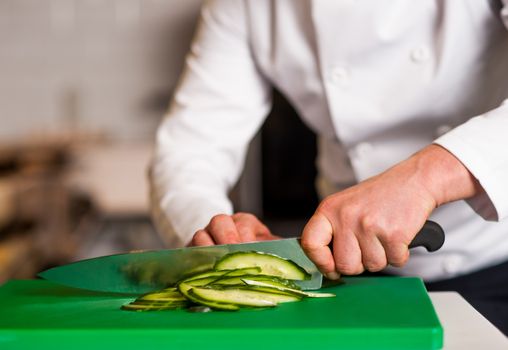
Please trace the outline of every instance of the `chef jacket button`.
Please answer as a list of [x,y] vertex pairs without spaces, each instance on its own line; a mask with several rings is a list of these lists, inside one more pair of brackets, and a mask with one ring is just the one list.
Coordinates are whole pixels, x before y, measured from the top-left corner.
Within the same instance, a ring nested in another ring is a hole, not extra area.
[[348,69],[344,67],[336,67],[332,70],[331,74],[332,82],[336,84],[340,84],[342,85],[346,84],[349,80],[350,78],[350,74]]
[[411,52],[411,58],[413,62],[418,63],[422,63],[428,61],[430,57],[430,53],[428,49],[423,46],[422,46],[414,48]]
[[463,259],[459,256],[455,255],[447,258],[443,261],[442,266],[444,272],[450,275],[453,275],[459,272],[463,263]]
[[450,131],[453,128],[449,125],[441,125],[436,128],[436,137],[442,136],[443,135]]
[[373,147],[371,143],[365,142],[361,142],[355,147],[356,155],[360,157],[368,155],[372,151]]

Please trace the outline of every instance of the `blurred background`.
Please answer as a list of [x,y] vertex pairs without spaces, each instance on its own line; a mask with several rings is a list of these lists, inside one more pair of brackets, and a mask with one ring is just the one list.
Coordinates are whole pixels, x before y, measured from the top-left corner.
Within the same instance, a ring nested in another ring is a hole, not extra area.
[[[157,126],[167,107],[181,71],[199,13],[201,0],[0,0],[0,283],[13,278],[30,278],[45,268],[80,259],[140,249],[164,248],[150,220],[146,174]],[[262,130],[252,142],[244,175],[231,194],[236,210],[252,212],[264,219],[275,233],[285,236],[298,235],[306,219],[313,211],[317,203],[313,185],[315,175],[314,158],[316,150],[315,137],[298,119],[295,112],[275,90],[274,106]]]

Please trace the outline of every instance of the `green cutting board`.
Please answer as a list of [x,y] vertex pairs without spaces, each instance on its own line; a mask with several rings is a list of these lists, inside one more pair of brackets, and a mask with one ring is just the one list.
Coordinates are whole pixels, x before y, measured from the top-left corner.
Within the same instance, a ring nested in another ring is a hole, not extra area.
[[379,277],[354,277],[342,279],[344,283],[322,289],[336,294],[336,298],[308,299],[300,302],[284,304],[272,309],[255,310],[251,309],[232,312],[191,313],[183,310],[169,311],[136,312],[119,310],[121,305],[132,300],[132,296],[85,291],[61,286],[42,280],[11,281],[0,288],[0,349],[157,349],[199,349],[203,350],[220,349],[246,350],[285,349],[437,349],[442,347],[443,331],[423,284],[419,278]]

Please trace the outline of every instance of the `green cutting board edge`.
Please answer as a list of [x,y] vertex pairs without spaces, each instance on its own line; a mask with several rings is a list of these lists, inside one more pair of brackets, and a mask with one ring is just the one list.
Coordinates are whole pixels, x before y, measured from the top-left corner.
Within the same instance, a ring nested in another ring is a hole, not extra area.
[[300,302],[284,304],[272,309],[255,310],[251,309],[231,312],[192,313],[182,310],[173,311],[133,312],[120,310],[121,305],[132,300],[133,296],[92,292],[65,287],[41,280],[11,281],[0,288],[0,349],[149,349],[157,347],[165,349],[236,349],[307,349],[438,349],[442,347],[443,331],[421,279],[415,278],[385,277],[352,277],[343,279],[343,283],[322,289],[336,294],[336,298],[318,299],[307,299]]

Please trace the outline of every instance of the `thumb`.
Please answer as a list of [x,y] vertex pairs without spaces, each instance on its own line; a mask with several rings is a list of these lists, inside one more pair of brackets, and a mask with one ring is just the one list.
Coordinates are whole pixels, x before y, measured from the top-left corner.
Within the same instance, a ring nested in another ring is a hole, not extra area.
[[327,278],[332,279],[338,279],[339,277],[335,268],[335,263],[329,245],[333,238],[333,228],[331,223],[323,214],[316,212],[307,223],[303,231],[301,239],[302,248],[308,257]]

